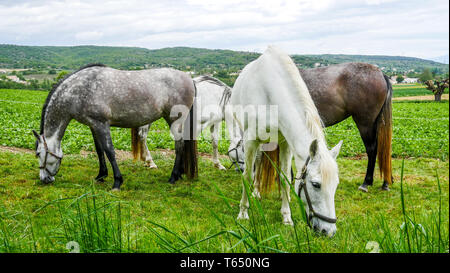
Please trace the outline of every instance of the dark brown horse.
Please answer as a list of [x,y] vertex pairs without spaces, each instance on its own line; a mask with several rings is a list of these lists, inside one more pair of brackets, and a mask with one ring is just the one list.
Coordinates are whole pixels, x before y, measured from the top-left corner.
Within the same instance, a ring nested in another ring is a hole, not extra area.
[[[375,66],[364,63],[344,63],[336,65],[304,70],[300,68],[300,73],[306,84],[323,122],[326,127],[331,126],[344,120],[351,116],[355,122],[365,146],[368,157],[368,162],[366,174],[363,184],[358,189],[367,192],[369,186],[373,185],[373,177],[377,155],[381,175],[384,181],[381,189],[389,190],[389,186],[392,182],[391,151],[392,129],[392,87],[387,77]],[[260,171],[259,169],[255,178],[255,195],[259,197]],[[257,159],[264,166],[271,166],[270,160],[258,153]],[[267,156],[272,157],[275,152],[266,152]],[[277,177],[275,173],[270,177]]]
[[365,179],[359,189],[367,192],[367,187],[373,185],[373,177],[377,154],[380,173],[384,180],[382,188],[387,191],[392,181],[391,152],[392,126],[392,87],[387,77],[376,66],[363,63],[346,63],[305,70],[300,70],[301,75],[307,85],[315,104],[326,127],[331,126],[344,120],[351,116],[355,122],[365,146],[368,157],[368,164]]

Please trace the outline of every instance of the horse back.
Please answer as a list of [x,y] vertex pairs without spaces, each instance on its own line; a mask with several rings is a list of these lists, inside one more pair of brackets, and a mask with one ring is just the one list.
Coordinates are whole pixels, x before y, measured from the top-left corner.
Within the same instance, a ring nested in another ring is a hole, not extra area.
[[154,69],[135,71],[128,71],[118,70],[107,67],[92,67],[76,73],[66,84],[67,88],[66,93],[71,93],[68,98],[76,99],[76,107],[74,115],[83,123],[83,118],[94,117],[101,120],[108,121],[112,126],[127,127],[138,127],[154,121],[162,117],[168,119],[173,105],[184,105],[189,108],[192,106],[195,94],[195,87],[190,76],[184,72],[173,69]]
[[322,119],[326,126],[330,126],[339,122],[350,116],[365,118],[369,121],[373,122],[380,110],[387,96],[387,86],[383,74],[379,68],[373,65],[364,63],[345,63],[332,66],[301,70],[299,70],[305,82]]

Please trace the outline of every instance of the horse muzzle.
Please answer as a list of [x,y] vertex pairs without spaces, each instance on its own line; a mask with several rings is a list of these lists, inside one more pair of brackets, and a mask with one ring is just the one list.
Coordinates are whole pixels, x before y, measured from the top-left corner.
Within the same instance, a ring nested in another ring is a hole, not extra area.
[[43,184],[48,184],[54,182],[55,179],[54,176],[49,175],[45,170],[41,170],[40,173],[40,178],[41,182],[45,183]]
[[328,223],[320,220],[316,218],[312,218],[314,219],[311,219],[311,227],[312,225],[314,231],[318,234],[330,237],[331,238],[335,235],[337,230],[336,225],[337,224],[332,223]]

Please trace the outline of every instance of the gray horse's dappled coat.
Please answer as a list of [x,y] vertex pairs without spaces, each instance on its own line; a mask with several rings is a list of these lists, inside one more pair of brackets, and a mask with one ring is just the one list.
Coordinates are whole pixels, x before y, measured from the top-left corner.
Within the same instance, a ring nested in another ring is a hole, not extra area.
[[[184,105],[188,110],[192,108],[195,95],[195,86],[190,76],[182,71],[166,68],[135,71],[121,71],[98,64],[94,64],[82,68],[66,77],[50,92],[42,111],[41,126],[40,134],[49,139],[56,134],[56,140],[59,146],[65,130],[70,121],[74,119],[81,123],[89,126],[92,132],[100,162],[100,173],[96,179],[100,180],[107,176],[107,169],[105,163],[104,154],[105,152],[112,165],[115,179],[114,188],[119,188],[122,183],[122,177],[115,161],[114,150],[110,135],[110,126],[129,128],[139,127],[157,120],[162,117],[171,126],[180,116],[170,116],[173,105]],[[176,147],[177,157],[170,181],[175,182],[184,173],[182,154],[185,148],[183,141],[176,141]],[[176,124],[180,126],[184,121]]]

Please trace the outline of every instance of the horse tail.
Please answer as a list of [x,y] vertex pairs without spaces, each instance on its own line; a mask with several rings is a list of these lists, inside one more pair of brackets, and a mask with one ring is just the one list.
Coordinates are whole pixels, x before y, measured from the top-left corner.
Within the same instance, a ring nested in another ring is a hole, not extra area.
[[191,179],[198,177],[198,170],[197,147],[197,143],[196,136],[194,136],[195,129],[196,123],[194,118],[195,110],[194,112],[195,102],[195,98],[197,93],[197,89],[194,81],[193,81],[195,92],[194,98],[194,102],[191,107],[188,117],[186,120],[190,124],[188,125],[189,131],[189,138],[184,141],[184,148],[183,157],[184,167],[184,171],[187,177]]
[[385,74],[384,76],[387,86],[387,96],[383,106],[377,119],[377,147],[378,163],[380,171],[380,176],[381,176],[390,184],[392,184],[392,164],[391,159],[392,147],[391,149],[392,141],[392,97],[393,89],[388,77]]
[[142,149],[142,144],[140,141],[139,137],[138,128],[131,128],[131,144],[132,153],[134,160],[138,160],[139,156],[140,157]]
[[273,190],[273,187],[276,181],[280,184],[280,175],[277,173],[280,169],[279,152],[280,150],[278,144],[276,149],[271,151],[263,151],[262,156],[258,170],[258,173],[256,174],[256,178],[259,182],[259,189],[261,193],[267,193]]

